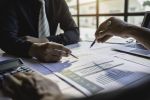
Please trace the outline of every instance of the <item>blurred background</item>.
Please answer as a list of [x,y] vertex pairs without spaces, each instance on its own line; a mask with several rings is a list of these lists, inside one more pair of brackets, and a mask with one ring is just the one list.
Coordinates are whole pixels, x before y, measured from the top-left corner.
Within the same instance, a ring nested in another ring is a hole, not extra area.
[[144,17],[144,12],[146,11],[150,11],[150,0],[66,0],[66,3],[67,1],[71,13],[74,19],[74,20],[79,27],[80,28],[81,38],[83,40],[93,40],[94,38],[94,34],[97,28],[103,21],[112,16],[116,17],[127,22],[140,26]]

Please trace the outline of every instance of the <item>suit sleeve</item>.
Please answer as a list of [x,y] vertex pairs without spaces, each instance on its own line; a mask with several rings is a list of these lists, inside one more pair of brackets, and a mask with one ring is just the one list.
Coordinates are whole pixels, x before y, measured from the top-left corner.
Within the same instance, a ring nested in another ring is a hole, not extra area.
[[73,19],[68,7],[65,1],[66,0],[54,0],[55,4],[54,2],[55,13],[54,11],[55,14],[54,15],[56,19],[57,22],[61,24],[60,25],[61,29],[63,29],[64,33],[60,35],[51,37],[48,39],[52,40],[51,39],[57,42],[62,41],[62,44],[66,44],[65,45],[77,43],[79,41],[80,33],[79,35],[79,30]]
[[7,53],[12,54],[18,56],[28,57],[28,52],[32,43],[28,42],[25,41],[18,37],[17,32],[18,34],[18,26],[19,28],[18,23],[17,16],[15,8],[15,5],[9,0],[10,1],[4,0],[3,1],[3,2],[1,1],[0,9],[1,13],[0,20],[0,48],[6,52]]

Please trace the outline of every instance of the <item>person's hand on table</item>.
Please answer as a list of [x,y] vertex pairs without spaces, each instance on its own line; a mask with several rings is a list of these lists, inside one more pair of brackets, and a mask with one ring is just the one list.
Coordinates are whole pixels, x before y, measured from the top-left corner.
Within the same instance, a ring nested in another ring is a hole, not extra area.
[[29,55],[32,57],[35,57],[39,60],[45,62],[55,62],[59,61],[62,57],[68,57],[71,52],[68,48],[64,47],[63,45],[52,42],[49,42],[45,43],[34,43],[31,47],[29,51]]
[[63,96],[62,98],[62,93],[61,93],[59,88],[55,83],[50,80],[43,77],[42,76],[35,73],[18,73],[18,74],[11,76],[13,75],[11,75],[7,77],[6,78],[2,83],[2,90],[6,96],[13,98],[13,100],[62,100]]
[[112,37],[113,36],[117,36],[125,38],[128,37],[128,32],[129,34],[128,29],[128,25],[130,24],[126,24],[128,23],[122,21],[122,20],[112,17],[110,18],[101,24],[95,34],[95,35],[97,42],[102,42],[102,43],[106,41]]
[[30,36],[25,36],[21,38],[26,41],[28,41],[34,43],[45,43],[50,41],[46,38],[38,38]]

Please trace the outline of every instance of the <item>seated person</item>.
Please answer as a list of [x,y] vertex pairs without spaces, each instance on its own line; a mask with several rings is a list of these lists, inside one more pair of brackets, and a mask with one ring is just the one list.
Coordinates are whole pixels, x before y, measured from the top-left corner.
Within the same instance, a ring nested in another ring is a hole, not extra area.
[[[108,92],[109,93],[104,93],[89,97],[85,98],[73,98],[67,99],[60,91],[57,85],[49,80],[42,77],[36,74],[32,73],[28,73],[22,74],[24,73],[19,73],[19,74],[12,76],[7,77],[2,83],[2,89],[4,92],[4,94],[8,96],[13,98],[15,100],[123,100],[121,99],[130,100],[150,100],[150,95],[149,97],[150,89],[150,80],[145,81],[145,82],[138,85],[134,87],[130,88],[117,90]],[[114,18],[111,18],[109,19],[100,25],[99,29],[96,31],[96,35],[95,33],[98,42],[103,42],[105,41],[114,35],[124,37],[134,37],[138,41],[143,44],[146,48],[150,49],[150,30],[145,28],[143,28],[129,24],[126,23],[118,19]],[[107,31],[101,32],[103,29],[108,28]],[[107,26],[109,21],[111,21],[111,25]]]
[[[0,19],[0,48],[6,52],[7,53],[23,57],[35,57],[42,61],[48,62],[52,61],[56,61],[60,60],[62,56],[66,56],[70,51],[66,48],[62,45],[68,45],[70,44],[77,43],[79,40],[79,30],[74,21],[70,13],[67,5],[65,1],[66,0],[1,0],[0,5],[0,10],[1,14]],[[61,29],[65,32],[56,36],[56,30],[58,25],[60,25]],[[48,42],[52,42],[50,43],[46,43]],[[53,42],[57,42],[56,43],[52,43]]]

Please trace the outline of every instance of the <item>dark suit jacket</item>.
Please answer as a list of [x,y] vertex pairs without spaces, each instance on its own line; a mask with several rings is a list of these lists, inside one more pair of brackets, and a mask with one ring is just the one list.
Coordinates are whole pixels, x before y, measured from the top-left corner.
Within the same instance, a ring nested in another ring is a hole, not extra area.
[[[28,56],[28,52],[30,47],[32,44],[32,43],[22,40],[21,37],[26,36],[31,36],[38,37],[38,18],[39,14],[40,4],[38,1],[39,0],[1,0],[0,3],[0,48],[6,52],[8,53],[17,55],[22,56]],[[66,4],[65,0],[45,0],[46,2],[46,11],[49,23],[50,28],[50,32],[51,36],[47,38],[51,41],[59,43],[66,45],[76,43],[79,41],[79,32],[78,28],[73,20],[68,8],[67,4]],[[60,27],[64,30],[64,34],[58,35],[56,36],[55,34],[57,27],[60,22]]]

